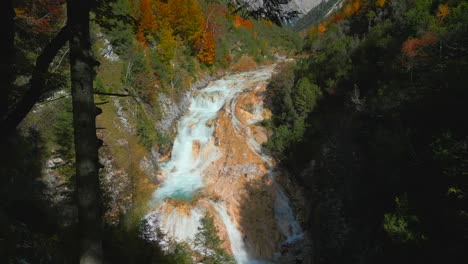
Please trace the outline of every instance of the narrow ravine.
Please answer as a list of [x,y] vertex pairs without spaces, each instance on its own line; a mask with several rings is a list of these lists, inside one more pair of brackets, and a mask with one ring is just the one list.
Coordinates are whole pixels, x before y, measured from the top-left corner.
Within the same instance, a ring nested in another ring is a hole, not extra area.
[[220,231],[220,237],[226,241],[225,246],[239,264],[248,263],[273,262],[278,253],[278,249],[282,244],[291,243],[302,238],[302,231],[295,217],[291,203],[282,188],[275,180],[274,160],[261,152],[261,144],[266,141],[266,131],[256,123],[266,118],[268,112],[263,107],[263,99],[265,88],[274,70],[274,64],[252,71],[228,76],[213,82],[193,96],[188,112],[178,122],[178,130],[170,158],[162,164],[157,176],[160,184],[153,194],[151,204],[153,211],[149,213],[147,218],[157,219],[156,224],[162,232],[178,241],[185,241],[191,243],[197,231],[201,217],[207,212],[212,214]]

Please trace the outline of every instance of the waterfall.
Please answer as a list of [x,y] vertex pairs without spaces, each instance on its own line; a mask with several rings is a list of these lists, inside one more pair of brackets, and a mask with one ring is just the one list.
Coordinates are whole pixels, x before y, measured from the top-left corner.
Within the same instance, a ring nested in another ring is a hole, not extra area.
[[[218,156],[214,144],[212,136],[214,130],[214,126],[208,126],[207,123],[216,116],[217,112],[240,90],[241,84],[237,83],[233,80],[220,80],[210,84],[207,88],[200,90],[193,98],[187,114],[178,122],[178,133],[174,142],[171,157],[169,161],[161,165],[163,174],[167,176],[162,186],[157,189],[153,196],[153,201],[157,202],[162,200],[167,197],[178,199],[191,200],[193,193],[204,186],[202,173],[208,164]],[[195,144],[199,144],[199,155],[195,155],[192,149]]]
[[237,228],[230,218],[227,212],[225,205],[221,203],[212,203],[213,207],[218,213],[221,219],[227,230],[231,246],[232,251],[237,263],[246,263],[253,264],[256,262],[250,259],[246,251],[245,245],[243,240],[242,235]]
[[[204,181],[207,169],[219,159],[222,154],[214,137],[219,112],[223,109],[230,120],[237,135],[242,135],[251,150],[271,167],[272,159],[261,152],[261,146],[255,140],[248,126],[262,120],[263,102],[255,106],[252,113],[252,118],[244,124],[236,116],[236,106],[240,96],[246,90],[258,89],[259,84],[265,84],[273,72],[273,67],[248,72],[229,76],[217,81],[211,82],[207,87],[196,92],[192,99],[187,113],[179,120],[177,133],[169,160],[161,165],[160,174],[162,178],[162,184],[154,191],[151,204],[154,209],[147,218],[157,218],[157,225],[162,232],[178,241],[185,241],[191,244],[198,230],[200,220],[207,211],[216,214],[224,228],[230,243],[233,256],[239,264],[249,264],[262,263],[249,256],[243,234],[233,219],[229,214],[224,201],[206,197],[204,201],[194,200],[198,192],[202,192],[206,187]],[[278,230],[287,238],[286,243],[292,242],[301,237],[302,232],[295,218],[289,199],[278,185],[275,203],[271,205],[274,209]],[[179,203],[170,203],[174,200],[186,200],[184,206],[180,207]]]
[[275,201],[275,218],[279,228],[281,232],[285,235],[287,239],[285,242],[287,244],[292,243],[303,238],[303,233],[301,228],[295,217],[292,206],[291,207],[290,201],[282,189],[278,184],[277,186],[277,197]]

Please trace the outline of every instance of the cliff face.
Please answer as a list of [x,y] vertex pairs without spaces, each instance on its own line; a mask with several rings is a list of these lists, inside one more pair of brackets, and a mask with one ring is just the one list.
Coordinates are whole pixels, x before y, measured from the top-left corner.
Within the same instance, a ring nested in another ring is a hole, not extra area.
[[284,12],[285,11],[295,11],[299,12],[299,17],[301,17],[307,14],[310,10],[318,5],[322,2],[326,1],[328,0],[292,0],[287,4],[283,5]]
[[[301,17],[308,13],[311,9],[318,5],[322,2],[328,0],[292,0],[286,4],[281,5],[284,12],[295,11],[299,12],[299,17]],[[263,3],[263,0],[246,0],[243,2],[249,3],[250,6],[255,9],[261,7]]]

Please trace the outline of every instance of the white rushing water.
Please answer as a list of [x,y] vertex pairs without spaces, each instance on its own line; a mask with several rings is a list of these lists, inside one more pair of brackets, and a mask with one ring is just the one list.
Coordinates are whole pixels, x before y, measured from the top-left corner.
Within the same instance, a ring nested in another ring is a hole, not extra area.
[[[231,99],[239,91],[243,84],[232,80],[219,80],[210,84],[207,88],[201,90],[193,98],[188,113],[178,122],[178,133],[174,142],[170,160],[160,166],[166,178],[162,186],[157,189],[153,196],[153,201],[160,201],[167,197],[178,199],[190,200],[195,192],[204,186],[202,172],[210,162],[218,157],[212,136],[214,131],[214,126],[206,124],[213,119],[226,102]],[[192,148],[194,143],[200,144],[199,156],[194,155]]]
[[275,219],[280,230],[282,234],[286,236],[287,240],[285,242],[287,245],[303,238],[303,233],[301,228],[295,217],[292,206],[291,207],[290,201],[282,189],[278,184],[277,186],[277,197],[275,201]]
[[242,235],[236,227],[230,218],[227,212],[225,205],[222,203],[212,203],[213,207],[218,213],[226,228],[229,238],[231,245],[231,249],[236,260],[239,264],[246,263],[253,264],[257,261],[250,259],[248,255],[242,237]]
[[[259,87],[248,87],[250,82],[257,83],[267,81],[271,76],[273,68],[267,68],[245,73],[233,75],[211,83],[205,88],[197,92],[193,97],[188,112],[178,121],[178,132],[174,142],[170,159],[161,165],[162,183],[153,194],[152,204],[156,209],[158,224],[163,232],[179,241],[192,241],[199,226],[199,221],[203,216],[206,210],[201,206],[195,205],[187,211],[167,206],[166,199],[170,198],[191,201],[195,193],[204,187],[204,172],[208,166],[221,156],[213,138],[217,113],[225,106],[226,111],[229,115],[236,130],[247,134],[247,141],[251,149],[271,166],[271,158],[261,153],[261,147],[253,138],[249,129],[236,118],[234,109],[239,95],[246,88],[255,89]],[[234,257],[239,264],[248,264],[261,263],[249,257],[242,234],[230,217],[223,201],[212,201],[208,204],[216,211],[226,230]],[[301,237],[302,232],[296,220],[289,200],[278,185],[278,193],[275,204],[275,213],[279,229],[287,238],[287,243]],[[261,103],[254,111],[252,120],[247,123],[251,124],[262,120],[263,105]],[[193,150],[194,146],[197,146],[197,150]]]

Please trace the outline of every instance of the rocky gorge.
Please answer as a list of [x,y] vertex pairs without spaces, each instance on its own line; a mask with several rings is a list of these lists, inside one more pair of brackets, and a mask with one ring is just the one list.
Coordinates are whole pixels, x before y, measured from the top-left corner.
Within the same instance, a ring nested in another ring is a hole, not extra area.
[[259,125],[260,121],[269,117],[269,111],[262,106],[265,89],[276,65],[269,65],[252,71],[226,76],[219,80],[211,82],[208,86],[194,93],[188,111],[178,122],[178,130],[170,156],[163,160],[157,173],[157,185],[150,202],[150,211],[146,216],[155,236],[159,228],[166,236],[191,243],[198,228],[201,217],[207,212],[214,216],[216,225],[220,231],[219,236],[225,241],[224,246],[235,258],[238,263],[254,263],[258,261],[275,261],[280,255],[280,248],[286,244],[291,244],[302,239],[303,233],[294,213],[293,206],[286,192],[276,179],[281,173],[275,169],[275,160],[263,153],[260,145],[267,140],[268,136],[265,129]]

